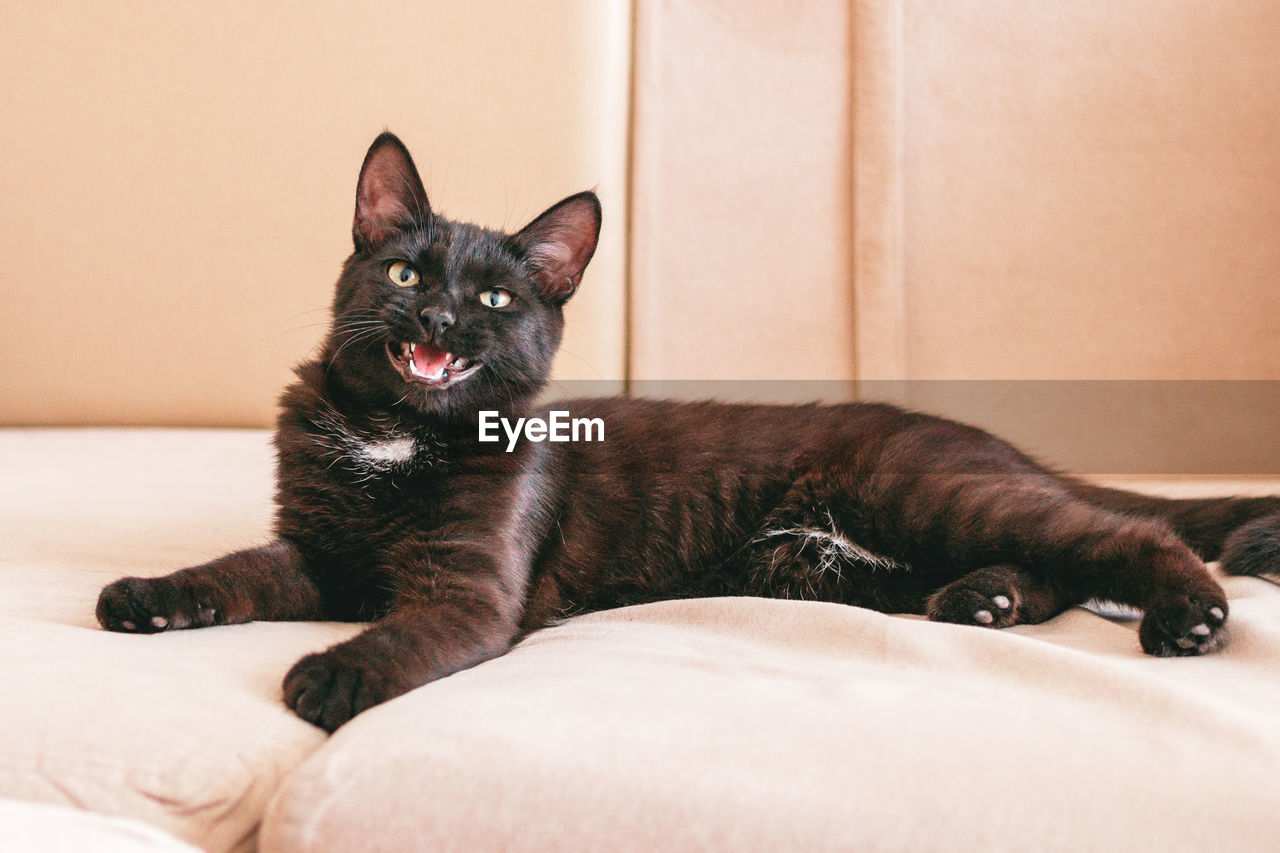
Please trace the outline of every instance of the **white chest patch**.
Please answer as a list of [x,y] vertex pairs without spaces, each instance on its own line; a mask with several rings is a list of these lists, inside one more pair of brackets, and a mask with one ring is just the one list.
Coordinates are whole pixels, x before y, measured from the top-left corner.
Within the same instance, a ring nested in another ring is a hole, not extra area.
[[370,441],[362,443],[356,448],[356,454],[372,467],[377,468],[390,468],[405,464],[413,460],[416,452],[415,440],[411,437],[405,436],[379,441]]
[[410,432],[402,428],[399,422],[389,417],[369,417],[357,428],[330,407],[314,415],[315,431],[310,433],[310,438],[329,462],[326,467],[339,466],[359,478],[358,482],[366,483],[380,476],[408,474],[431,467],[440,461],[443,444],[433,434],[421,429]]

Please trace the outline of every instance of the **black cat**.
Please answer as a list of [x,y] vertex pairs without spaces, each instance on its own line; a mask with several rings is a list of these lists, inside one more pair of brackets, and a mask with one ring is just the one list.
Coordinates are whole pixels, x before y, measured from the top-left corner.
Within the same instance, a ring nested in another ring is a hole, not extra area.
[[368,151],[359,179],[354,226],[355,248],[336,286],[332,329],[318,359],[300,365],[297,382],[284,393],[277,431],[278,487],[275,541],[157,579],[122,578],[102,591],[96,614],[109,630],[147,632],[267,619],[373,620],[364,634],[297,663],[284,679],[284,701],[302,717],[331,731],[362,710],[506,651],[521,636],[573,613],[674,597],[749,595],[825,600],[994,628],[1040,621],[1095,597],[1144,609],[1139,642],[1152,655],[1195,655],[1221,646],[1229,603],[1201,561],[1223,556],[1227,570],[1254,572],[1280,565],[1280,499],[1163,500],[1097,487],[1053,474],[1007,444],[976,428],[879,404],[783,407],[613,399],[574,400],[556,405],[577,417],[602,419],[603,442],[479,441],[480,411],[511,419],[532,416],[562,334],[562,305],[574,294],[595,248],[602,214],[593,193],[572,195],[511,236],[434,215],[408,152],[395,136],[383,133]]

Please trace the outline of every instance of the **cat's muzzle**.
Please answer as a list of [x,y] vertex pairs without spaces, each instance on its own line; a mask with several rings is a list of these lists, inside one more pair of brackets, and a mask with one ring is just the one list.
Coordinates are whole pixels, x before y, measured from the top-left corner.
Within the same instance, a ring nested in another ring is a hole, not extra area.
[[458,356],[427,343],[401,342],[397,347],[388,342],[386,350],[392,365],[406,382],[438,390],[446,388],[463,380],[477,372],[482,366],[482,362]]

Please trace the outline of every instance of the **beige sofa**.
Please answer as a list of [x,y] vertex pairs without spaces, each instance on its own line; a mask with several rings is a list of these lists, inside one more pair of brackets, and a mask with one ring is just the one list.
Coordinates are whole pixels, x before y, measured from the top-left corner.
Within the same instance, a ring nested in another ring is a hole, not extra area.
[[[1280,836],[1274,790],[1280,743],[1280,589],[1260,579],[1228,579],[1234,641],[1224,653],[1201,659],[1154,659],[1139,654],[1134,623],[1075,609],[1045,624],[995,632],[818,603],[733,599],[669,602],[584,616],[530,637],[510,654],[370,710],[329,738],[283,708],[279,680],[296,657],[352,635],[354,624],[262,623],[144,636],[109,634],[96,627],[92,613],[99,587],[123,573],[158,574],[261,539],[269,527],[272,459],[265,431],[65,430],[0,431],[0,656],[7,683],[0,700],[0,850],[180,849],[179,840],[210,850],[633,850],[1044,849],[1262,849]],[[1216,490],[1280,490],[1280,483],[1217,483]],[[78,810],[71,820],[56,820],[56,806]]]
[[[574,302],[557,378],[677,392],[670,380],[824,379],[828,394],[851,396],[865,379],[1280,378],[1276,114],[1278,7],[1270,1],[1072,4],[934,0],[572,0],[408,3],[394,13],[328,0],[297,7],[268,1],[180,11],[167,4],[28,4],[1,33],[4,265],[0,280],[0,424],[250,426],[255,430],[4,429],[0,444],[0,850],[537,850],[1266,849],[1280,837],[1280,589],[1262,580],[1228,579],[1234,641],[1224,654],[1190,661],[1141,657],[1132,622],[1077,608],[1046,624],[994,633],[828,605],[742,599],[674,602],[589,615],[533,636],[510,654],[369,711],[329,738],[283,709],[279,680],[297,657],[350,636],[358,625],[261,623],[147,637],[105,634],[92,619],[98,589],[122,574],[160,574],[263,539],[269,526],[272,461],[265,427],[290,366],[315,343],[347,241],[355,173],[370,138],[387,124],[410,143],[438,209],[490,225],[514,225],[565,194],[595,185],[607,209],[600,250]],[[1168,425],[1152,454],[1192,470],[1215,471],[1218,421],[1161,397],[1136,407]],[[1103,405],[1084,429],[1037,408],[1018,439],[1043,452],[1053,428],[1105,450],[1116,411]],[[1275,472],[1274,399],[1267,397],[1235,462]],[[1280,492],[1280,482],[1144,484],[1168,490]]]

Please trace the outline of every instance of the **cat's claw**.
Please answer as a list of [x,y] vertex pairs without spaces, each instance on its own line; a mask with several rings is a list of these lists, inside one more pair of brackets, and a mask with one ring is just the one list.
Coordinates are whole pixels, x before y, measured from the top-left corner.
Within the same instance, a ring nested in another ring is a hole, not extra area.
[[1177,597],[1162,601],[1148,608],[1140,626],[1139,637],[1142,648],[1147,654],[1158,656],[1188,656],[1205,654],[1221,648],[1226,642],[1225,624],[1228,611],[1225,599],[1216,594],[1196,594]]

